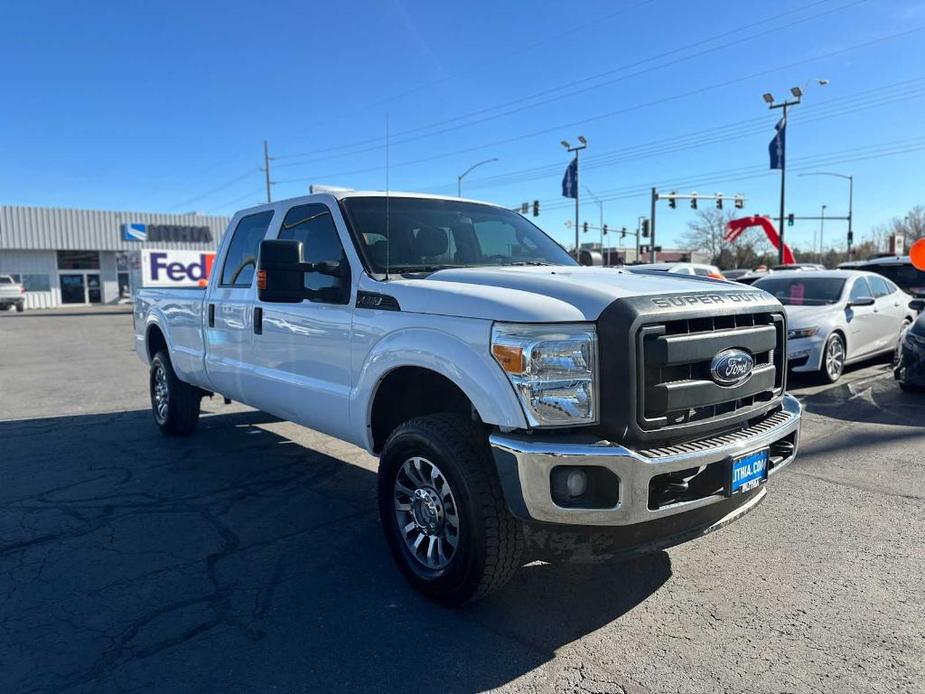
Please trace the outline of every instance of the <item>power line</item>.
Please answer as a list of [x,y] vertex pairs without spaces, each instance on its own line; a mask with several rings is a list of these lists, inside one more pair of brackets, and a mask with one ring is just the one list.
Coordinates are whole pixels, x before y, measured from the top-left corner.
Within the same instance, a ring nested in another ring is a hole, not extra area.
[[240,175],[203,193],[188,199],[172,207],[172,209],[182,209],[193,203],[226,189],[238,182],[252,175],[258,171],[257,169],[249,169],[247,172]]
[[[573,127],[592,121],[611,117],[650,106],[664,103],[724,87],[772,72],[786,69],[809,62],[826,58],[852,50],[857,47],[866,46],[915,31],[921,31],[925,26],[838,50],[825,55],[774,68],[683,93],[665,97],[641,104],[625,107],[617,111],[592,117],[575,123],[560,125],[490,143],[465,148],[392,164],[392,168],[410,166],[437,160],[490,147],[539,136]],[[298,177],[277,181],[281,183],[301,182],[318,178],[334,179],[341,177],[374,172],[382,170],[382,165],[373,165],[368,167],[317,176]]]
[[[442,134],[520,112],[524,110],[580,94],[667,67],[713,52],[751,41],[767,34],[778,31],[864,3],[869,0],[855,0],[847,4],[837,7],[744,37],[657,65],[542,101],[431,132],[395,141],[393,144],[403,144]],[[536,93],[497,105],[480,109],[448,119],[400,131],[397,136],[408,135],[450,124],[493,111],[506,108],[549,95],[558,91],[597,80],[732,35],[737,35],[744,31],[808,8],[801,7],[731,30],[603,72],[549,88]],[[382,148],[380,137],[323,149],[287,155],[280,160],[364,146],[373,143],[380,143],[373,146],[337,155],[330,155],[279,165],[280,167],[305,165],[322,160],[357,155]],[[826,3],[831,0],[819,0],[808,7]]]
[[[252,190],[245,194],[237,197],[222,204],[209,209],[208,211],[211,212],[227,209],[236,203],[247,198],[254,198],[264,192],[264,188],[259,188],[255,190]],[[253,204],[260,204],[256,202]]]

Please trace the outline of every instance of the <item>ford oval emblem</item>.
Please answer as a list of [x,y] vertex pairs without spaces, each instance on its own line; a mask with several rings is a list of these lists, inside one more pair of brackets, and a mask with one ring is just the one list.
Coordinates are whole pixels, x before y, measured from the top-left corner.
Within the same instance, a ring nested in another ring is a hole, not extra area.
[[723,386],[729,386],[738,385],[744,382],[751,376],[754,366],[754,359],[749,353],[739,349],[727,349],[717,354],[712,360],[710,367],[711,376],[716,383]]

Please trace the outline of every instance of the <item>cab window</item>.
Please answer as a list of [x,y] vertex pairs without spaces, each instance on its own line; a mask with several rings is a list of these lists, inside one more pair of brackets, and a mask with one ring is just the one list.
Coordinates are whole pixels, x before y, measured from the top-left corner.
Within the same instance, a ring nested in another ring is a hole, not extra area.
[[236,226],[226,254],[223,266],[220,285],[226,287],[250,287],[255,273],[260,242],[264,239],[273,215],[272,210],[243,217]]
[[334,277],[316,272],[305,273],[305,288],[317,291],[327,290],[311,301],[329,303],[346,303],[349,299],[349,292],[337,291],[349,287],[348,272],[348,265],[334,221],[329,209],[323,204],[316,203],[293,207],[287,213],[282,225],[278,238],[282,240],[297,240],[303,244],[303,257],[306,262],[317,263],[328,261],[340,263],[345,275],[341,277]]

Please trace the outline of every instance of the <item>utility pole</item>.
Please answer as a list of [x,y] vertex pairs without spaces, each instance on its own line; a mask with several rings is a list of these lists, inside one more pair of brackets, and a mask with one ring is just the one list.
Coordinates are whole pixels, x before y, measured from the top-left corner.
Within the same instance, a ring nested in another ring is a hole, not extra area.
[[655,264],[657,255],[655,250],[656,226],[656,203],[658,199],[658,194],[656,188],[652,187],[651,191],[650,222],[650,237],[649,241],[651,250],[650,253],[650,262]]
[[561,141],[561,143],[567,150],[570,153],[574,152],[575,156],[575,260],[580,263],[579,217],[580,209],[580,178],[579,155],[580,151],[587,148],[587,141],[585,137],[580,135],[578,139],[581,144],[573,148],[567,141]]
[[820,229],[819,232],[819,260],[820,264],[822,261],[824,249],[824,231],[825,213],[827,206],[826,204],[822,204],[821,207]]
[[265,172],[267,203],[271,202],[271,188],[272,182],[270,176],[270,162],[273,158],[269,156],[268,149],[268,144],[266,140],[263,141],[264,157],[264,166],[261,170]]

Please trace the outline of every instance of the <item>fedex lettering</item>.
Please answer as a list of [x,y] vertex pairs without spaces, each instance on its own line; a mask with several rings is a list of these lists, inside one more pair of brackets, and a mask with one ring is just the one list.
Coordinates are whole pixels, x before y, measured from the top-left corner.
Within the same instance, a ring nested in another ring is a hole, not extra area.
[[206,286],[211,272],[215,257],[215,253],[203,253],[195,251],[163,251],[145,250],[143,264],[143,285],[151,287]]

